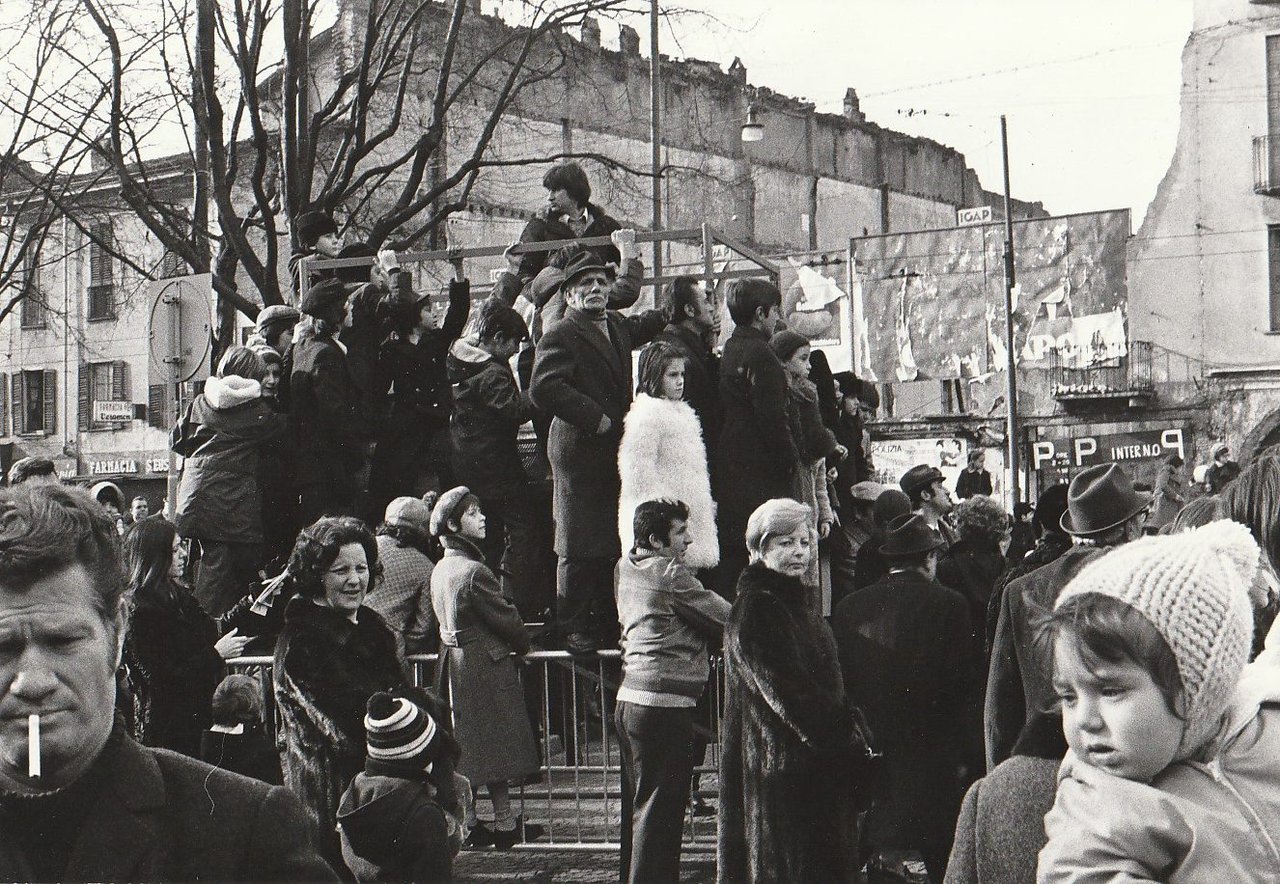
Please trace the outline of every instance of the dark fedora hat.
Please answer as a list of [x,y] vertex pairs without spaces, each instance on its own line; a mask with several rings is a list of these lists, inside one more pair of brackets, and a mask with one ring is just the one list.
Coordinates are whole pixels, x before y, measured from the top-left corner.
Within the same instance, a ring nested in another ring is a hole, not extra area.
[[910,513],[894,518],[887,527],[885,543],[880,547],[881,553],[888,557],[915,555],[929,552],[944,546],[945,542],[937,531],[930,527],[921,514]]
[[569,290],[580,276],[592,271],[602,272],[612,281],[615,276],[614,269],[601,263],[597,255],[590,251],[583,251],[574,256],[564,268],[564,277],[559,286],[559,290],[563,293]]
[[1091,466],[1071,480],[1067,495],[1067,511],[1061,518],[1062,531],[1075,536],[1088,536],[1111,530],[1152,505],[1152,494],[1136,491],[1131,480],[1118,464]]
[[909,495],[916,491],[923,489],[934,483],[945,479],[944,474],[935,467],[922,464],[911,468],[900,478],[899,483],[902,490]]

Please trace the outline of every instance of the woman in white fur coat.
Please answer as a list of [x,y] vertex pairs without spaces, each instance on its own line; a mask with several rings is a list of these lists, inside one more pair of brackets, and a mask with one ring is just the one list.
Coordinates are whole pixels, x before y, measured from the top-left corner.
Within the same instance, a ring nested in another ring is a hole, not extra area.
[[679,499],[689,507],[688,531],[692,541],[684,562],[695,569],[711,568],[720,561],[714,502],[711,495],[706,452],[699,420],[690,405],[683,401],[684,379],[684,358],[676,348],[662,341],[647,345],[639,357],[637,395],[626,417],[618,459],[621,482],[619,509],[619,534],[624,554],[634,546],[633,518],[636,507],[646,501],[661,498]]

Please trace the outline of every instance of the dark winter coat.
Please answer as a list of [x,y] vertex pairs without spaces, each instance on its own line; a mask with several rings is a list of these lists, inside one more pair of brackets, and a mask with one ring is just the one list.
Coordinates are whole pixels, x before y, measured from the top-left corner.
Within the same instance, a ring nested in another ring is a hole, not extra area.
[[356,490],[356,474],[364,464],[366,446],[374,429],[360,419],[359,392],[342,348],[332,338],[306,333],[295,340],[292,351],[290,416],[297,446],[296,479],[299,486],[328,486],[338,502],[349,502]]
[[176,501],[175,522],[180,535],[204,540],[240,543],[261,543],[263,538],[262,503],[259,487],[260,456],[263,447],[279,440],[286,430],[286,419],[261,398],[259,383],[232,376],[224,378],[211,377],[171,433],[171,450],[184,458]]
[[273,738],[265,733],[259,723],[241,724],[241,733],[231,733],[221,730],[207,730],[202,734],[199,759],[215,767],[275,785],[284,783],[279,754],[275,747]]
[[[562,557],[619,558],[621,549],[615,523],[620,489],[617,458],[625,417],[632,399],[632,349],[649,341],[661,330],[664,317],[658,310],[631,316],[607,312],[608,340],[587,316],[570,308],[564,320],[547,331],[539,342],[530,391],[534,404],[553,416],[548,441],[548,456],[551,463],[554,487],[555,551]],[[597,432],[603,415],[612,421],[608,432]]]
[[525,483],[525,475],[517,444],[518,427],[531,415],[531,403],[521,393],[509,366],[466,340],[457,340],[451,348],[447,360],[447,371],[453,394],[454,409],[450,424],[455,480],[484,500],[502,500],[516,496]]
[[1211,494],[1220,494],[1241,472],[1241,466],[1235,460],[1227,460],[1221,463],[1215,462],[1206,471],[1205,480]]
[[984,469],[976,472],[966,468],[960,472],[956,482],[956,498],[965,499],[978,495],[990,496],[992,492],[992,481],[990,473]]
[[361,418],[366,421],[378,421],[385,417],[388,380],[379,368],[380,344],[386,333],[387,309],[385,298],[391,297],[388,292],[372,284],[363,284],[350,297],[350,324],[343,327],[337,337],[347,349],[347,364],[359,395],[357,401]]
[[431,573],[432,604],[440,626],[443,672],[454,719],[454,735],[463,752],[457,770],[474,784],[520,780],[538,770],[537,751],[514,658],[529,651],[530,639],[516,607],[503,595],[497,577],[484,562],[480,550],[464,538],[444,536],[445,554]]
[[1006,560],[1000,550],[998,542],[994,540],[961,539],[949,547],[939,559],[937,570],[937,582],[960,593],[967,602],[975,650],[981,655],[985,654],[985,625],[989,601],[995,586],[1006,566]]
[[452,851],[450,846],[448,819],[427,782],[361,772],[353,780],[343,797],[338,814],[344,859],[358,881],[421,882],[448,882],[452,880]]
[[916,571],[898,571],[842,600],[833,612],[832,624],[849,698],[865,713],[878,750],[884,753],[889,775],[889,800],[870,811],[867,839],[878,846],[915,847],[945,863],[961,796],[957,772],[960,764],[979,754],[978,671],[968,608],[963,596]]
[[701,423],[704,442],[708,452],[715,452],[722,420],[719,386],[719,359],[697,332],[678,324],[669,324],[655,339],[673,345],[685,358],[685,373],[684,400],[693,408]]
[[382,347],[379,358],[380,373],[391,388],[392,424],[423,423],[433,428],[443,426],[447,420],[452,406],[446,360],[450,347],[463,333],[470,311],[470,289],[468,280],[451,280],[449,286],[449,304],[441,328],[424,330],[416,344],[398,337],[388,340]]
[[285,785],[302,800],[319,832],[327,857],[337,857],[336,810],[345,787],[364,765],[366,750],[363,721],[368,698],[375,692],[393,690],[409,683],[394,635],[377,614],[367,607],[358,609],[358,623],[351,623],[345,615],[299,596],[290,601],[285,611],[285,626],[277,641],[273,664],[275,698],[280,722],[278,734]]
[[149,592],[136,596],[124,647],[123,658],[134,704],[134,732],[139,742],[152,747],[170,749],[191,757],[200,757],[201,733],[211,722],[211,703],[213,694],[223,675],[223,661],[214,646],[219,636],[213,620],[204,612],[191,594],[183,588],[175,587],[176,593],[172,599],[159,598],[159,592]]
[[1076,545],[1048,564],[1008,584],[1003,595],[993,640],[985,703],[984,720],[988,771],[1009,756],[1013,746],[1025,725],[1038,711],[1050,708],[1057,700],[1052,685],[1052,646],[1041,639],[1040,630],[1044,612],[1051,612],[1058,595],[1083,567],[1106,552],[1106,547]]
[[725,634],[726,697],[721,729],[720,796],[718,823],[718,880],[724,882],[833,882],[858,880],[857,827],[858,798],[857,765],[865,750],[865,737],[845,696],[836,645],[828,626],[807,603],[804,583],[753,563],[742,572]]
[[[313,848],[298,799],[285,790],[222,771],[176,753],[142,747],[117,729],[93,770],[101,775],[101,785],[84,796],[90,804],[67,852],[69,859],[62,881],[338,881]],[[13,830],[4,796],[0,796],[0,881],[39,881],[27,856],[4,834]]]
[[[492,294],[507,305],[511,305],[524,287],[528,285],[546,265],[553,251],[531,251],[520,256],[519,267],[515,274],[505,274]],[[579,238],[558,212],[549,208],[527,223],[519,238],[521,243],[547,242]],[[621,229],[621,224],[594,204],[588,203],[585,208],[591,220],[581,238],[609,236],[615,231]],[[621,256],[616,246],[608,244],[587,247],[603,264],[621,265]]]
[[1023,557],[1013,564],[1009,565],[996,581],[986,610],[985,645],[986,658],[990,659],[1000,609],[1005,590],[1012,581],[1024,576],[1053,561],[1071,548],[1072,542],[1070,536],[1057,532],[1046,532]]
[[720,367],[720,394],[724,420],[718,445],[712,459],[713,494],[717,500],[722,556],[742,547],[748,517],[762,503],[770,498],[787,497],[792,493],[792,480],[798,466],[798,458],[788,425],[787,410],[788,389],[785,370],[768,345],[768,335],[756,328],[738,326],[726,343]]

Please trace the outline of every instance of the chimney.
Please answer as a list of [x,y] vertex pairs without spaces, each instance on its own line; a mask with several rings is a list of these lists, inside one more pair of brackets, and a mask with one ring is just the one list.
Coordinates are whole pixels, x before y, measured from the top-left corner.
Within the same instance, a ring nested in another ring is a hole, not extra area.
[[740,84],[745,85],[747,81],[747,69],[739,57],[735,57],[729,67],[728,70],[729,75]]
[[846,119],[852,122],[865,122],[866,118],[860,109],[860,102],[855,89],[850,86],[846,91],[844,98],[844,108],[843,113]]
[[589,16],[584,18],[581,28],[581,42],[585,45],[595,48],[601,47],[601,31],[599,21],[595,18]]
[[619,33],[619,48],[622,54],[630,56],[638,57],[640,53],[640,38],[638,33],[635,28],[627,25],[621,25]]

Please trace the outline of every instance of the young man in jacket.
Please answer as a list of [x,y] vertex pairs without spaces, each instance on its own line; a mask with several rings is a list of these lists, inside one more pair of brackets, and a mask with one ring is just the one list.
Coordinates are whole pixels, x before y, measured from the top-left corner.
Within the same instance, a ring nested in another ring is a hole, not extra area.
[[709,676],[708,642],[721,636],[731,608],[726,600],[703,587],[683,560],[690,543],[687,506],[680,501],[657,500],[640,503],[634,514],[635,547],[618,564],[617,603],[623,650],[623,679],[616,698],[615,724],[621,751],[623,794],[620,876],[621,882],[678,881],[682,826],[695,759],[692,754],[695,707]]

